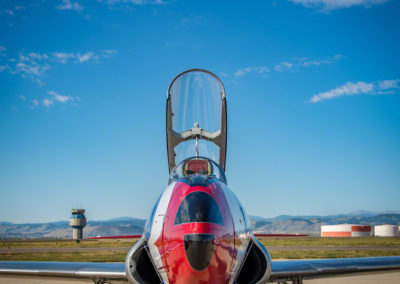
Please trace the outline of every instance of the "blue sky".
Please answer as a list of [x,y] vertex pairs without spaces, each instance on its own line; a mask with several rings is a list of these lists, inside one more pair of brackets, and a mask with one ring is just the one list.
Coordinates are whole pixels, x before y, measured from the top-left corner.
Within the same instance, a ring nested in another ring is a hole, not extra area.
[[71,207],[85,207],[89,219],[106,219],[121,216],[147,217],[156,199],[167,185],[168,173],[165,134],[165,103],[167,87],[175,75],[189,68],[205,68],[217,74],[225,84],[228,104],[228,137],[227,176],[229,184],[250,214],[271,217],[281,214],[324,215],[363,210],[382,211],[399,209],[400,189],[400,36],[400,1],[368,0],[187,1],[105,0],[101,1],[0,1],[0,221],[23,222],[41,222],[67,219]]

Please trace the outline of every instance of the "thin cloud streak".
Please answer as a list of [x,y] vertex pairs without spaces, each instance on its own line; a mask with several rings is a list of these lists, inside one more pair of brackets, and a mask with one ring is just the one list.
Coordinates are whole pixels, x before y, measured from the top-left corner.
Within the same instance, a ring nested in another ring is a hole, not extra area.
[[388,80],[380,81],[379,83],[379,87],[381,90],[385,90],[390,89],[399,88],[399,85],[400,79],[395,79],[397,80]]
[[[317,59],[299,58],[295,58],[291,60],[286,60],[276,64],[273,68],[274,71],[279,72],[295,71],[301,68],[305,68],[315,66],[326,65],[335,63],[342,59],[344,55],[337,54],[332,57],[322,58]],[[271,69],[267,66],[250,66],[244,68],[238,69],[234,74],[235,77],[242,77],[249,73],[253,73],[260,74],[265,78],[267,73],[271,72]]]
[[71,53],[56,52],[52,54],[54,55],[55,61],[56,61],[60,63],[65,64],[67,63],[69,59],[71,59],[75,58],[75,55]]
[[331,57],[315,59],[301,58],[296,58],[290,61],[283,61],[279,64],[275,65],[274,70],[278,72],[283,72],[293,70],[293,69],[304,68],[315,66],[325,65],[332,64],[337,62],[343,58],[343,55],[339,54],[334,55],[336,56]]
[[366,94],[387,94],[394,93],[394,89],[399,87],[400,78],[395,80],[387,80],[375,82],[361,82],[363,81],[355,82],[348,82],[345,84],[337,87],[326,92],[320,93],[313,96],[309,99],[308,103],[317,103],[326,100],[328,100],[343,96],[348,96]]
[[239,77],[245,76],[246,74],[251,73],[264,74],[270,72],[269,68],[265,66],[251,66],[249,67],[244,68],[237,70],[234,74],[234,76]]
[[53,100],[49,98],[45,98],[43,101],[43,104],[48,108],[54,104],[54,101]]
[[62,95],[53,91],[48,91],[48,94],[52,96],[53,96],[54,100],[55,100],[61,103],[65,103],[70,100],[72,100],[74,99],[70,96],[68,96]]
[[274,70],[280,72],[282,72],[290,70],[293,66],[293,64],[289,62],[285,61],[282,61],[282,62],[276,65],[275,64]]
[[57,6],[56,5],[56,9],[61,10],[74,10],[79,12],[83,10],[85,8],[82,5],[77,2],[72,2],[69,0],[62,0],[62,3]]
[[91,60],[96,60],[99,58],[92,52],[88,52],[84,54],[77,54],[77,56],[76,56],[80,64],[81,63],[87,62]]
[[98,2],[106,4],[110,6],[114,6],[123,4],[130,5],[128,4],[137,5],[141,5],[152,4],[159,5],[167,3],[161,0],[147,1],[149,0],[97,0]]
[[318,8],[325,11],[339,9],[344,8],[348,8],[354,6],[363,6],[367,8],[376,5],[382,4],[389,1],[390,0],[288,0],[291,2],[302,5],[309,8]]
[[[77,95],[75,98],[71,96],[67,95],[63,95],[54,91],[51,90],[46,93],[51,96],[44,98],[42,102],[45,107],[49,108],[57,103],[66,104],[67,102],[71,102],[76,101],[74,100],[80,101],[80,99]],[[34,106],[38,106],[39,104],[40,103],[36,100],[34,100]]]
[[10,74],[21,74],[22,77],[29,77],[41,84],[44,84],[38,79],[45,75],[49,69],[53,68],[57,64],[63,64],[72,63],[76,64],[91,63],[99,63],[103,59],[109,58],[118,52],[112,49],[104,50],[99,53],[96,53],[91,51],[83,53],[76,53],[56,52],[50,53],[20,52],[17,58],[8,57],[6,53],[7,48],[0,46],[0,72],[8,70]]

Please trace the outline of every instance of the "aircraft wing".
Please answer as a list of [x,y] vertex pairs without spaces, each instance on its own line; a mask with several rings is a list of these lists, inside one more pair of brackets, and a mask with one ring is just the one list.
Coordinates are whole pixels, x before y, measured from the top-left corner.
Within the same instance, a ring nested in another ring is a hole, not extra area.
[[0,276],[24,276],[38,278],[46,278],[50,277],[76,279],[91,279],[96,283],[104,283],[101,281],[110,280],[121,280],[128,281],[125,272],[125,263],[105,263],[83,262],[41,262],[19,261],[0,261]]
[[[274,282],[295,281],[299,280],[317,278],[336,277],[349,274],[387,272],[393,270],[400,270],[400,256],[398,257],[382,257],[335,259],[272,261],[272,269],[269,282]],[[15,261],[0,261],[0,275],[27,276],[31,277],[44,278],[51,277],[77,279],[91,279],[96,283],[102,283],[107,280],[127,281],[124,263],[57,262],[37,262]]]
[[383,272],[391,270],[400,270],[400,256],[395,257],[377,257],[357,258],[335,259],[302,260],[276,261],[272,261],[272,269],[271,271],[270,282],[301,280],[304,279],[336,277],[348,274],[367,273],[373,274],[379,272]]

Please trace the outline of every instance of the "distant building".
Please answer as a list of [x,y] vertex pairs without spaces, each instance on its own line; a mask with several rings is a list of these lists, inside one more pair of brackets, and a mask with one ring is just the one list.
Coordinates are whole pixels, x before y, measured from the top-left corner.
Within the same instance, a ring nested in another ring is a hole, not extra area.
[[339,224],[337,225],[325,225],[321,226],[321,237],[367,237],[371,236],[371,226],[366,225],[344,224]]
[[73,231],[73,239],[78,241],[82,239],[83,237],[83,229],[86,225],[86,219],[84,213],[85,213],[85,209],[72,209],[71,212],[71,216],[69,220]]
[[375,236],[378,237],[394,237],[398,236],[399,232],[399,227],[396,225],[380,225],[374,227]]

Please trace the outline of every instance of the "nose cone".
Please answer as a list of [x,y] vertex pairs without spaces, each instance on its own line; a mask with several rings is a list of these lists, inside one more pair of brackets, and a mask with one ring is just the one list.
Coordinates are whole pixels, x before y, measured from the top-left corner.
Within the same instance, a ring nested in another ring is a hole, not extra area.
[[214,245],[215,237],[213,234],[185,234],[184,237],[184,244],[186,257],[189,263],[194,270],[200,271],[206,269],[209,265],[211,261],[213,255],[215,244]]

